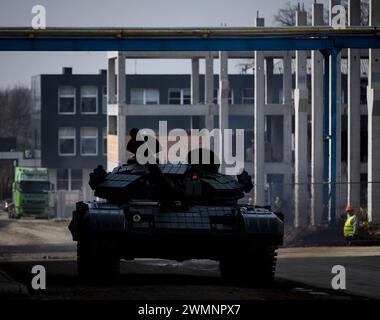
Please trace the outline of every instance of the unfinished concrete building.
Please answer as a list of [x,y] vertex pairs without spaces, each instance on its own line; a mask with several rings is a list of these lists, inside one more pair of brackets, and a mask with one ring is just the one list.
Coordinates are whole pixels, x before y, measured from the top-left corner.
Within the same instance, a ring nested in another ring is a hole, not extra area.
[[[337,70],[337,81],[332,82],[322,53],[318,51],[230,52],[108,52],[108,171],[126,160],[126,142],[129,129],[126,125],[126,117],[139,116],[143,117],[180,115],[193,118],[195,128],[198,118],[202,117],[206,128],[229,128],[230,116],[253,116],[253,147],[251,148],[254,184],[253,199],[256,204],[273,204],[276,186],[281,186],[281,202],[289,221],[297,227],[334,223],[337,215],[348,202],[358,211],[361,206],[367,208],[369,221],[380,224],[380,143],[380,86],[380,51],[376,49],[364,50],[351,49],[336,53],[338,58],[329,64]],[[133,58],[174,58],[191,60],[191,104],[185,108],[174,105],[139,105],[126,103],[126,63]],[[233,105],[229,103],[228,60],[242,58],[254,60],[254,100],[251,105]],[[348,0],[348,26],[360,26],[360,0]],[[380,2],[372,0],[369,4],[369,26],[380,26]],[[312,26],[324,25],[323,4],[312,3]],[[282,74],[281,98],[274,104],[273,91],[273,77],[275,72]],[[328,99],[331,105],[326,109],[324,97],[324,82],[330,79],[337,90],[331,90]],[[200,60],[204,60],[204,101],[200,101]],[[297,13],[297,26],[307,25],[307,14],[302,8]],[[214,73],[219,75],[218,102],[214,101]],[[336,117],[329,116],[330,122],[326,124],[326,112],[330,113],[336,103]],[[331,8],[341,0],[329,0],[330,24],[332,23]],[[256,26],[264,26],[264,19],[257,17]],[[214,70],[214,62],[219,59],[219,70]],[[342,86],[346,86],[347,95],[342,93]],[[331,141],[332,129],[336,138]]]

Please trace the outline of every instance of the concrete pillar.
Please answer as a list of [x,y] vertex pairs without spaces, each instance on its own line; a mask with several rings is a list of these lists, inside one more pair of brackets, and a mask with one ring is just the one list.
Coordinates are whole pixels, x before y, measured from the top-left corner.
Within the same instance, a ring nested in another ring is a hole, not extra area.
[[[339,52],[336,62],[336,81],[336,132],[336,172],[335,177],[332,177],[332,167],[330,164],[329,173],[329,181],[336,180],[335,191],[335,195],[331,195],[331,199],[335,199],[330,201],[329,214],[329,220],[336,216],[337,209],[344,205],[345,199],[341,193],[341,159],[341,55]],[[332,14],[332,7],[341,4],[341,0],[330,0],[329,2],[330,22],[331,26]],[[332,92],[331,88],[332,80],[332,68],[330,68],[330,133],[330,137],[331,135],[332,126],[331,119],[331,106]],[[332,147],[332,143],[330,143],[330,156],[331,158]],[[330,56],[330,66],[332,66],[332,61]],[[330,194],[333,193],[330,184]]]
[[[125,127],[125,121],[121,121],[121,116],[108,114],[109,108],[107,108],[107,129],[108,133],[107,138],[107,170],[109,171],[116,167],[120,162],[119,156],[120,154],[121,145],[124,145],[124,148],[121,153],[125,155],[125,134],[124,134],[124,144],[122,140],[123,137],[119,135],[120,129],[125,133],[125,132],[125,128],[121,128],[117,127],[119,123]],[[116,85],[116,83],[120,89],[120,84],[123,80],[118,78],[123,78],[123,76],[119,77],[119,75],[124,75],[124,79],[125,77],[125,59],[124,62],[120,60],[121,53],[118,53],[117,58],[112,58],[108,59],[107,84],[107,100],[109,105],[113,105],[118,103],[119,98],[123,98],[123,94],[120,92],[116,92]],[[109,134],[111,123],[114,131],[116,125],[117,134]],[[120,72],[123,62],[124,64],[124,72]],[[118,113],[121,113],[122,110],[119,104],[118,109]],[[116,73],[116,67],[119,70]],[[125,85],[125,80],[124,81],[124,87]]]
[[[312,138],[311,161],[311,220],[310,218],[311,225],[318,225],[322,223],[323,213],[323,193],[324,171],[324,147],[323,124],[324,115],[323,84],[323,55],[318,51],[312,51],[311,55],[312,75],[312,110],[311,114],[312,122]],[[313,26],[321,26],[324,24],[323,17],[323,4],[319,3],[313,3],[312,8],[312,22]]]
[[[288,169],[286,173],[284,173],[284,198],[281,202],[288,204],[284,207],[289,211],[284,213],[289,214],[293,204],[293,196],[294,196],[292,180],[293,180],[293,176],[292,147],[292,113],[286,113],[283,118],[284,123],[283,124],[283,149],[284,147],[283,161],[286,165]],[[291,104],[288,109],[293,108]]]
[[[347,204],[351,204],[355,211],[358,212],[360,207],[360,140],[361,142],[360,135],[361,130],[360,121],[361,110],[360,105],[360,51],[357,49],[348,49],[348,164],[348,189]],[[349,26],[360,26],[360,0],[348,0],[348,20]]]
[[274,81],[274,60],[272,57],[268,57],[265,59],[266,65],[265,75],[266,79],[265,83],[266,83],[265,87],[265,91],[266,103],[269,104],[273,103],[274,99],[273,95]]
[[[368,84],[367,92],[368,106],[368,217],[369,221],[380,225],[380,140],[380,49],[369,49],[369,61]],[[380,1],[376,0],[369,0],[370,14],[370,26],[380,27]]]
[[118,161],[119,165],[126,163],[126,119],[123,111],[126,101],[126,64],[126,58],[123,52],[119,52],[116,60],[117,70],[117,101],[118,105],[117,126],[117,135]]
[[[284,115],[283,136],[284,152],[284,156],[283,160],[289,169],[284,176],[284,189],[283,210],[288,218],[292,209],[293,199],[293,186],[292,182],[293,178],[293,174],[292,151],[292,113],[290,112]],[[292,102],[292,57],[291,52],[287,51],[283,57],[283,103],[287,106],[283,106],[286,108],[293,109]]]
[[126,60],[125,55],[121,52],[119,52],[116,60],[117,76],[117,81],[116,79],[117,85],[117,94],[116,92],[117,98],[117,104],[126,103],[126,83],[125,58]]
[[[221,133],[223,133],[225,129],[229,129],[229,104],[228,100],[229,94],[228,66],[228,53],[225,51],[220,51],[219,54],[220,65],[219,82],[219,94],[218,98],[219,110],[219,128]],[[225,165],[223,155],[224,154],[220,152],[221,168],[221,172],[224,173]],[[222,134],[220,138],[220,147],[219,151],[222,152],[224,148],[223,142],[226,137]],[[232,150],[226,150],[224,153],[226,155],[230,155]]]
[[116,88],[116,80],[115,63],[115,59],[113,58],[109,58],[108,61],[107,81],[107,100],[108,104],[115,104],[116,102],[116,94],[115,96]]
[[[265,121],[264,110],[265,101],[264,76],[264,55],[262,51],[255,51],[255,55],[254,68],[255,72],[254,77],[254,92],[255,96],[254,103],[254,180],[254,190],[255,204],[260,205],[265,205],[265,200],[264,186],[265,182],[265,171],[264,133],[264,125]],[[257,17],[256,22],[256,27],[264,26],[264,19]]]
[[287,51],[283,58],[283,103],[286,104],[290,104],[292,99],[292,56],[290,51]]
[[[192,63],[191,84],[191,105],[195,105],[199,104],[200,99],[199,98],[199,59],[197,58],[192,58],[191,63]],[[193,116],[191,119],[191,128],[198,129],[200,125],[199,120],[199,116]]]
[[[284,107],[291,109],[292,107],[291,102],[292,104],[292,66],[291,68],[292,60],[291,53],[288,51],[284,57],[283,64],[284,64],[283,77],[283,102],[286,106]],[[291,112],[284,114],[284,134],[283,132],[284,140],[284,161],[290,165],[292,164],[292,113]],[[291,175],[291,172],[288,173]]]
[[[308,219],[307,215],[308,211],[308,190],[307,186],[308,180],[308,156],[307,158],[308,144],[307,130],[308,122],[307,113],[308,103],[307,80],[307,51],[296,51],[296,75],[295,104],[295,214],[294,227],[305,227],[308,223]],[[298,10],[296,16],[297,26],[302,26],[307,24],[307,13],[304,11]]]
[[208,109],[208,113],[205,118],[205,127],[210,130],[214,129],[214,117],[212,113],[213,104],[214,82],[213,59],[211,52],[208,52],[205,59],[205,99],[206,105]]

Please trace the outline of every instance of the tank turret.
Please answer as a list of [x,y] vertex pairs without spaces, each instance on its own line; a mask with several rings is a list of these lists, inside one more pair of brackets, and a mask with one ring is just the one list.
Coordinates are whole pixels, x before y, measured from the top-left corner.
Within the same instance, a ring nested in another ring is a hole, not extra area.
[[240,199],[244,197],[244,192],[250,192],[253,186],[251,178],[246,171],[236,177],[221,174],[210,169],[209,165],[194,165],[181,163],[177,164],[151,164],[139,165],[134,157],[129,159],[127,163],[114,169],[113,171],[107,174],[101,166],[97,167],[90,175],[90,179],[89,184],[94,191],[96,196],[118,204],[125,203],[130,200],[145,199],[149,198],[155,201],[183,201],[187,204],[200,203],[204,204],[223,203],[235,203]]

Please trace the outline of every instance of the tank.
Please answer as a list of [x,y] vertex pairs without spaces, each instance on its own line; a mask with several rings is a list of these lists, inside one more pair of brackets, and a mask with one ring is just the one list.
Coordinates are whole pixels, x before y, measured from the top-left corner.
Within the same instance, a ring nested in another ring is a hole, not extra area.
[[219,173],[217,165],[186,164],[152,164],[140,165],[133,156],[124,164],[107,173],[100,165],[91,173],[89,183],[95,194],[102,201],[78,202],[69,227],[78,250],[78,272],[80,277],[88,279],[113,278],[118,274],[121,259],[132,260],[136,258],[160,258],[181,261],[189,259],[210,259],[219,261],[221,275],[225,280],[249,284],[266,283],[273,280],[276,262],[276,250],[283,241],[284,226],[282,213],[272,212],[270,208],[238,203],[253,187],[251,178],[245,170],[239,176],[230,176]]

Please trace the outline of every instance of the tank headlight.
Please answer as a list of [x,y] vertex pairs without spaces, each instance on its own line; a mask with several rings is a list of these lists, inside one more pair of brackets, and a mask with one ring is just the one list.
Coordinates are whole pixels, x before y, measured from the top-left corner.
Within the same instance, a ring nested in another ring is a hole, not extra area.
[[138,214],[134,214],[132,218],[133,220],[133,222],[137,223],[141,221],[141,216]]

